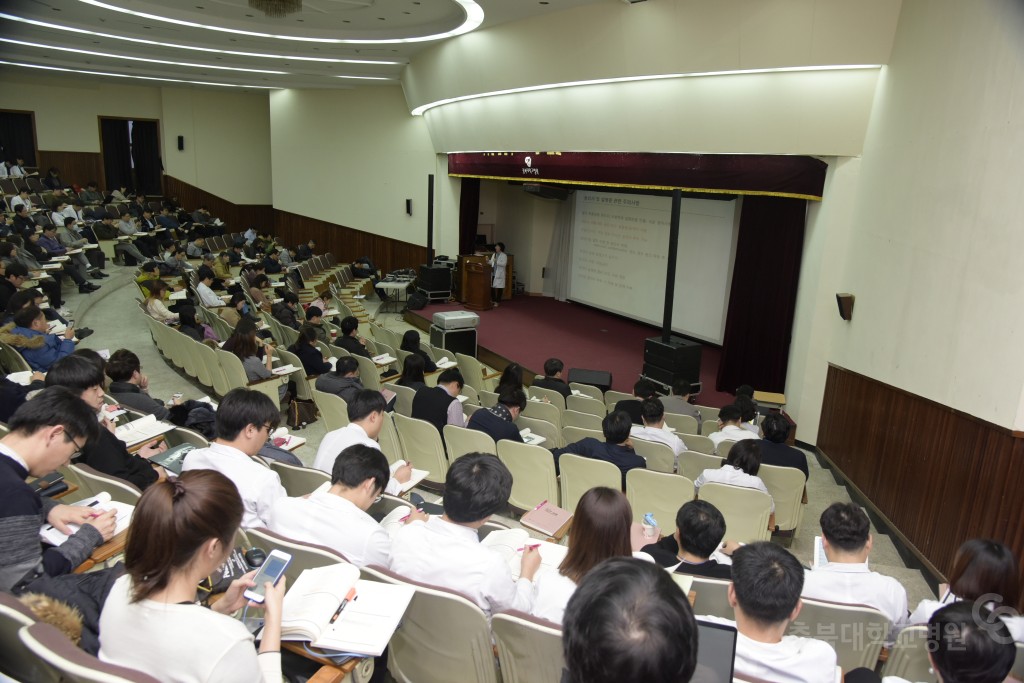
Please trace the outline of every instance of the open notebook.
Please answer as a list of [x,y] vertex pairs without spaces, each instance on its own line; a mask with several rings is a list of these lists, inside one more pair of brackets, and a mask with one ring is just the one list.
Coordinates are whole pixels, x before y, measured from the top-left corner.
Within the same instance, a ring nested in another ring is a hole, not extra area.
[[[115,534],[120,533],[128,528],[134,510],[134,506],[111,500],[110,493],[102,492],[95,496],[78,501],[73,505],[91,507],[95,508],[97,513],[103,512],[112,509],[116,511],[116,523]],[[68,540],[69,536],[58,530],[50,524],[42,524],[40,531],[40,535],[43,540],[52,545],[59,546]],[[76,533],[80,527],[72,524],[68,526]]]
[[519,579],[523,549],[527,545],[538,545],[541,558],[541,567],[557,571],[558,566],[564,559],[568,551],[568,547],[533,538],[525,530],[519,529],[496,530],[489,533],[480,544],[500,553],[507,563],[514,579]]
[[148,441],[160,435],[175,429],[175,424],[160,421],[152,414],[117,427],[114,434],[129,447]]

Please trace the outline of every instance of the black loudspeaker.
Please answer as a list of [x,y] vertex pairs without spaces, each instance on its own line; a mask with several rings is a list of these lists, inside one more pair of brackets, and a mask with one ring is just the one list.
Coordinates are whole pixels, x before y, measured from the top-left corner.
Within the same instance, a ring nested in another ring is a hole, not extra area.
[[424,264],[419,267],[419,279],[417,285],[419,289],[430,292],[434,292],[451,291],[452,283],[452,270],[445,266],[429,266]]
[[405,202],[405,208],[407,215],[412,215],[412,200],[410,199],[406,199]]
[[848,293],[837,293],[836,298],[840,316],[844,320],[849,322],[852,318],[852,313],[855,301],[855,296]]
[[183,151],[184,149],[185,139],[184,141],[184,136],[179,135],[177,138],[177,147],[179,151]]
[[666,344],[659,336],[645,339],[643,375],[663,385],[670,387],[680,380],[696,382],[700,377],[702,346],[698,343],[672,335]]
[[427,296],[418,291],[408,295],[407,308],[410,310],[422,310],[428,303]]
[[612,373],[605,371],[573,368],[568,371],[567,382],[570,383],[574,382],[594,386],[598,388],[603,392],[610,390],[612,383]]

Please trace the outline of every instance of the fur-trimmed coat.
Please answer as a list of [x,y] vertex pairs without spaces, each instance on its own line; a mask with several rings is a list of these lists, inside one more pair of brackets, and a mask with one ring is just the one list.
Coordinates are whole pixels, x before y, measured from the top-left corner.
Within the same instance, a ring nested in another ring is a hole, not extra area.
[[53,335],[26,328],[18,327],[13,322],[0,327],[0,340],[18,350],[34,371],[46,372],[56,361],[74,352],[75,346],[74,341]]

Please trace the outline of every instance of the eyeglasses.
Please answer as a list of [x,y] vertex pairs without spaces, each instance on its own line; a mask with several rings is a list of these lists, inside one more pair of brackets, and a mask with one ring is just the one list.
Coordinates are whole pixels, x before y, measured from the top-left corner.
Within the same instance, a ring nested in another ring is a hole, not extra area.
[[69,457],[69,459],[73,459],[81,455],[84,445],[79,445],[76,440],[70,437],[65,434],[65,439],[73,444],[77,448]]
[[380,503],[383,500],[384,496],[384,492],[382,491],[375,497],[374,502],[374,504]]

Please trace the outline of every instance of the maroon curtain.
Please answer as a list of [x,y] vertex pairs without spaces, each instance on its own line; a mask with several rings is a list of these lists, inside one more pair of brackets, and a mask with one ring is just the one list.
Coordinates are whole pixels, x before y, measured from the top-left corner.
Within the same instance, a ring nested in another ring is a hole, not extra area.
[[737,249],[717,384],[717,390],[731,393],[741,384],[749,384],[761,391],[784,392],[803,246],[806,209],[806,200],[771,197],[745,196],[743,200]]
[[459,254],[473,254],[478,227],[480,195],[480,180],[476,178],[461,178],[461,185],[459,221]]

